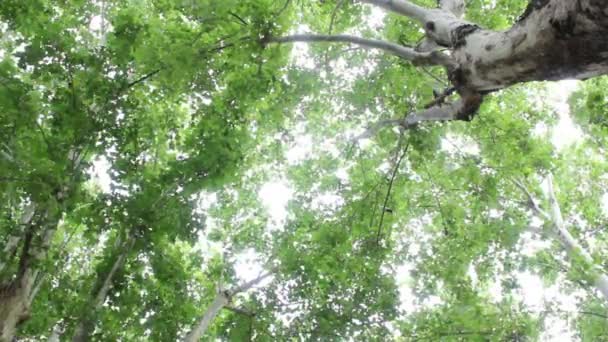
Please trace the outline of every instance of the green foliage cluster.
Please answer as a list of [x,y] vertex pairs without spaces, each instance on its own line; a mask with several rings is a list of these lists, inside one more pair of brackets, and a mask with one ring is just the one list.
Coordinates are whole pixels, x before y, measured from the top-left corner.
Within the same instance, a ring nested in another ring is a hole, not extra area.
[[[535,341],[548,336],[556,319],[566,320],[573,335],[584,341],[608,340],[608,309],[604,299],[597,297],[585,261],[565,258],[558,243],[548,243],[531,252],[532,244],[554,240],[529,233],[534,221],[525,195],[513,181],[523,181],[542,199],[543,177],[553,173],[562,210],[573,236],[590,250],[599,272],[606,272],[608,247],[606,204],[607,78],[585,81],[569,100],[573,118],[583,135],[576,144],[558,150],[550,140],[560,114],[541,100],[549,92],[544,84],[524,84],[488,96],[477,117],[470,123],[426,124],[407,131],[384,130],[368,141],[353,141],[356,132],[379,120],[402,117],[433,99],[432,89],[448,85],[443,69],[420,69],[390,56],[340,45],[311,45],[305,49],[260,44],[264,37],[302,30],[337,33],[350,32],[412,45],[421,40],[421,32],[411,21],[391,14],[380,18],[369,7],[347,1],[128,0],[122,1],[3,0],[0,4],[0,249],[0,284],[9,283],[25,266],[35,270],[35,293],[27,320],[18,327],[18,340],[42,340],[56,333],[69,340],[84,325],[93,341],[169,341],[183,338],[219,294],[243,284],[249,267],[240,265],[251,255],[273,276],[257,289],[237,294],[205,331],[205,340],[238,341],[346,341]],[[506,29],[526,7],[528,1],[473,1],[468,1],[467,19],[493,29]],[[577,311],[566,311],[554,300],[539,308],[529,306],[521,274],[537,274],[547,286],[557,286],[563,297],[573,298]],[[287,183],[292,194],[279,221],[266,207],[260,194],[265,184]],[[434,6],[431,0],[415,2]]]

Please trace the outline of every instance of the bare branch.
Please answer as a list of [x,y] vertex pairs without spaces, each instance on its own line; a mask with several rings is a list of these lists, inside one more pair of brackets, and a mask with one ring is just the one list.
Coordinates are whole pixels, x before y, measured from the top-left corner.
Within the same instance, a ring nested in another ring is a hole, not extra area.
[[244,292],[248,290],[270,276],[274,273],[274,268],[273,270],[260,274],[259,276],[249,281],[244,283],[229,291],[231,297],[239,293]]
[[[456,87],[450,87],[445,89],[442,93],[436,94],[436,98],[432,101],[425,105],[424,108],[427,109],[435,106],[439,106],[442,105],[449,96],[456,91]],[[433,91],[435,95],[435,90],[433,90]]]
[[400,119],[389,119],[387,120],[383,120],[377,123],[370,127],[364,132],[353,139],[355,141],[363,139],[368,139],[375,135],[384,128],[389,127],[401,126],[404,120]]
[[429,121],[440,122],[447,121],[462,120],[462,114],[467,110],[465,100],[460,99],[454,102],[436,106],[414,113],[409,114],[405,119],[392,119],[380,121],[355,138],[355,140],[370,138],[376,134],[382,129],[388,127],[393,127],[398,126],[404,129],[409,129],[423,122]]
[[526,186],[524,185],[522,181],[513,178],[512,182],[525,194],[528,199],[528,204],[530,208],[531,209],[538,215],[542,218],[545,219],[549,219],[549,215],[542,209],[538,203],[537,199],[533,196]]
[[[392,12],[406,16],[419,22],[424,28],[428,38],[443,46],[452,46],[453,38],[459,38],[457,33],[455,37],[452,35],[464,27],[468,27],[473,30],[477,26],[460,18],[464,9],[463,5],[463,0],[444,0],[439,3],[441,7],[432,9],[419,6],[407,0],[360,0],[364,3],[371,4]],[[433,48],[431,44],[428,48]]]
[[271,43],[310,42],[329,42],[348,43],[355,44],[368,49],[378,49],[410,61],[416,65],[441,65],[452,68],[455,64],[450,57],[438,51],[428,52],[417,52],[412,48],[381,40],[363,38],[350,35],[327,35],[305,34],[297,34],[295,35],[273,38],[269,38],[266,42]]
[[425,8],[412,3],[406,0],[361,0],[361,2],[371,4],[382,8],[386,10],[394,12],[408,17],[416,20],[422,22],[426,21],[429,15],[429,10]]
[[328,34],[332,34],[334,25],[338,10],[341,8],[345,0],[338,0],[338,1],[332,12],[329,26],[328,33]]
[[390,180],[389,181],[388,188],[384,200],[380,220],[377,233],[376,240],[376,244],[379,244],[382,232],[383,224],[385,215],[387,211],[387,207],[388,203],[397,174],[397,173],[404,158],[406,156],[410,146],[410,144],[408,143],[397,160],[392,171]]
[[458,18],[462,18],[464,14],[465,10],[465,4],[464,0],[440,0],[440,8],[445,11],[451,12],[453,14]]

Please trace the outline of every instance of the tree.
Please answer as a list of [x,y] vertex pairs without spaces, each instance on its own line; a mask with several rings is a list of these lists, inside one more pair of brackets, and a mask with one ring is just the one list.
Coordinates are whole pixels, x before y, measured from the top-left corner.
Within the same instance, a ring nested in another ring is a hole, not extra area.
[[[411,113],[406,118],[380,122],[380,126],[395,125],[409,127],[423,121],[471,120],[483,101],[483,96],[521,82],[569,79],[583,79],[606,74],[608,70],[604,56],[608,48],[601,37],[606,33],[605,5],[596,1],[531,1],[519,19],[507,31],[488,30],[460,18],[465,12],[465,0],[439,0],[439,8],[432,9],[421,6],[407,0],[364,0],[360,2],[374,5],[410,18],[422,26],[425,32],[424,41],[415,48],[390,42],[347,35],[319,35],[305,34],[282,37],[266,37],[264,41],[277,43],[296,42],[339,42],[355,44],[368,49],[379,49],[420,66],[433,65],[444,67],[451,85],[421,112]],[[445,104],[445,99],[455,91],[461,98]]]
[[[605,140],[607,44],[603,38],[608,26],[607,5],[598,0],[470,1],[449,0],[275,1],[148,0],[113,1],[4,0],[0,10],[0,180],[0,340],[199,340],[203,339],[272,341],[283,340],[517,340],[550,338],[558,321],[566,321],[571,337],[591,341],[606,339],[608,284],[606,278],[606,179]],[[532,81],[587,80],[570,99],[573,118],[582,131],[579,143],[559,149],[550,142],[559,116],[549,102],[552,89]],[[279,182],[291,190],[284,216],[276,221],[261,202],[260,189]],[[561,295],[532,305],[525,278],[539,279]],[[566,297],[577,309],[559,302]],[[242,265],[251,257],[257,267]],[[109,178],[100,184],[96,172]]]

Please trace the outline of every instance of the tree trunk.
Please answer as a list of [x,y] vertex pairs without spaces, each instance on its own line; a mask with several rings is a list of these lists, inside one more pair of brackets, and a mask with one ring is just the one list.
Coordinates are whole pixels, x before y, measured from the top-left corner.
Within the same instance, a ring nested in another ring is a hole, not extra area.
[[569,257],[573,260],[582,260],[585,264],[586,275],[593,283],[598,291],[602,294],[606,301],[608,301],[608,277],[599,265],[594,261],[592,256],[575,239],[568,230],[564,223],[560,207],[557,201],[553,185],[553,180],[551,175],[548,176],[548,195],[551,208],[549,215],[554,226],[554,233],[566,251]]
[[[262,37],[261,44],[297,42],[336,42],[354,44],[369,49],[378,49],[397,56],[416,65],[432,64],[445,67],[452,87],[438,100],[432,102],[421,111],[409,114],[405,119],[386,120],[362,135],[367,136],[385,126],[400,126],[407,129],[425,121],[471,120],[481,105],[484,95],[520,83],[534,81],[549,81],[565,79],[584,79],[608,74],[608,39],[603,38],[608,35],[608,0],[530,0],[529,6],[517,22],[508,30],[501,32],[483,29],[473,23],[461,19],[464,8],[464,0],[439,0],[439,8],[426,8],[407,0],[359,0],[410,18],[419,23],[427,34],[423,42],[416,49],[388,42],[345,35],[329,35],[299,34],[283,37]],[[443,102],[454,91],[460,95],[460,100],[450,103]]]
[[34,203],[30,203],[24,208],[23,212],[19,221],[20,225],[17,234],[12,234],[8,238],[2,250],[2,257],[4,260],[0,262],[0,272],[2,272],[9,262],[10,256],[14,254],[18,247],[24,234],[24,230],[23,227],[29,225],[34,215],[36,210],[36,206]]
[[199,341],[219,312],[229,304],[231,300],[236,294],[244,292],[248,290],[261,282],[272,274],[271,271],[260,275],[256,278],[248,282],[242,284],[231,290],[222,291],[220,290],[204,314],[183,340],[185,342],[195,342]]
[[0,342],[7,342],[12,341],[18,325],[29,318],[29,306],[31,298],[30,296],[36,277],[37,271],[27,270],[20,278],[1,286],[0,287]]
[[124,244],[117,243],[117,247],[121,249],[108,272],[104,274],[99,274],[90,300],[88,304],[84,309],[74,333],[72,340],[74,342],[83,342],[89,340],[95,326],[95,320],[97,312],[100,310],[111,288],[113,279],[116,274],[124,265],[128,254],[132,247],[135,240],[131,235]]
[[184,342],[198,342],[206,331],[209,326],[214,319],[219,313],[230,301],[228,297],[223,293],[218,293],[213,301],[210,305],[205,313],[201,318],[196,325],[187,335],[184,339]]
[[12,341],[18,325],[29,318],[29,310],[32,302],[39,289],[37,282],[41,270],[35,265],[43,260],[46,255],[52,239],[57,228],[58,221],[54,221],[53,225],[48,225],[41,238],[34,241],[34,233],[35,227],[30,227],[29,231],[25,233],[23,240],[18,272],[13,279],[0,284],[0,342],[8,341]]

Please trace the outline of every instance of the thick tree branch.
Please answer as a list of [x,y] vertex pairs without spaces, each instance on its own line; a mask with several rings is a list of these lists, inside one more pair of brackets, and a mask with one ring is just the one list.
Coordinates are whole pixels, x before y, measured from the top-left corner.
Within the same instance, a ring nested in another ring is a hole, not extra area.
[[448,67],[452,67],[455,65],[450,57],[440,52],[417,52],[412,48],[381,40],[363,38],[350,35],[327,35],[305,34],[298,34],[288,36],[272,38],[267,39],[266,43],[273,43],[308,42],[329,42],[348,43],[355,44],[368,49],[378,49],[397,56],[418,65],[442,65]]
[[440,8],[431,9],[422,7],[406,0],[360,0],[364,3],[371,4],[392,12],[406,16],[419,22],[424,28],[428,38],[443,46],[453,46],[461,36],[464,27],[474,30],[476,26],[466,21],[460,19],[464,9],[464,5],[463,0],[445,0],[440,2]]
[[405,119],[392,119],[380,121],[355,138],[355,140],[370,138],[376,134],[382,129],[388,127],[393,127],[397,126],[407,130],[423,122],[430,121],[444,121],[463,120],[464,114],[467,110],[466,101],[460,99],[454,102],[436,106],[417,112],[409,114]]

